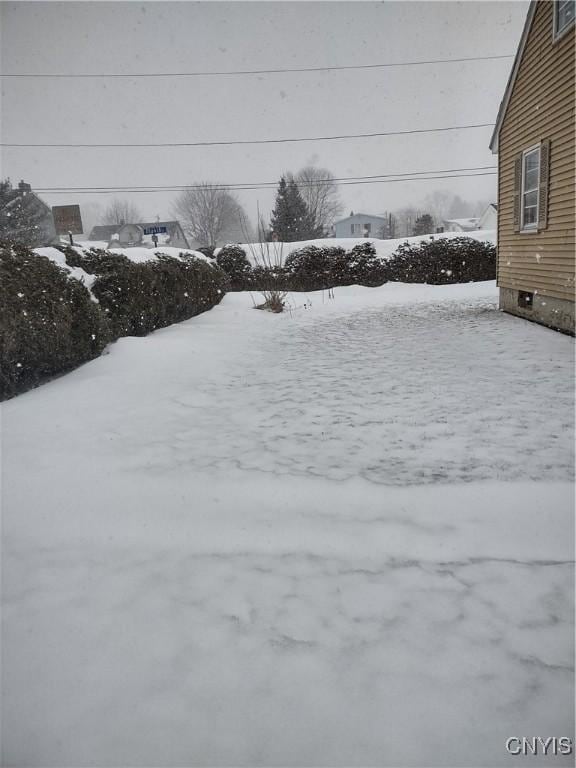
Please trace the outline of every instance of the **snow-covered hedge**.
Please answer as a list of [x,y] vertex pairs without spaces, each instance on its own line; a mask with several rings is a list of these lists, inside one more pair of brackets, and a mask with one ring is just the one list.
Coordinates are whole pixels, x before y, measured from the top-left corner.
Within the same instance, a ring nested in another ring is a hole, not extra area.
[[123,265],[116,270],[102,275],[94,282],[93,291],[101,306],[111,319],[115,334],[143,336],[158,328],[188,319],[211,308],[220,302],[227,288],[227,278],[223,271],[192,258],[179,261],[167,255],[151,263]]
[[[289,242],[244,243],[240,244],[253,266],[264,263],[279,266],[286,263],[287,259],[295,251],[299,251],[307,246],[312,246],[320,248],[342,248],[349,253],[356,245],[372,244],[380,261],[387,261],[392,257],[401,245],[406,244],[414,245],[433,239],[437,241],[463,237],[463,232],[444,232],[431,235],[422,235],[383,240],[385,239],[359,237],[349,238],[324,238],[313,240]],[[484,242],[496,243],[496,230],[477,230],[465,233],[465,237]],[[217,248],[215,252],[216,257],[221,249]]]
[[445,284],[484,281],[495,279],[496,273],[496,248],[492,243],[480,241],[464,236],[454,238],[423,241],[417,244],[402,244],[386,264],[387,280],[411,283]]
[[101,309],[93,300],[87,287],[77,279],[70,279],[68,273],[47,257],[37,255],[25,246],[3,243],[0,247],[0,400],[4,400],[98,356],[112,337],[110,324]]
[[287,257],[284,269],[286,275],[293,286],[302,285],[303,289],[309,290],[312,284],[316,289],[323,289],[342,284],[341,279],[345,268],[346,256],[344,249],[338,247],[334,248],[310,245],[306,245],[302,248],[294,251]]
[[293,290],[314,290],[355,284],[366,285],[381,285],[386,279],[382,261],[377,257],[375,247],[369,240],[355,244],[349,252],[338,246],[333,247],[322,245],[318,246],[308,245],[291,253],[286,260],[284,275],[287,285]]
[[224,272],[211,260],[193,253],[182,252],[177,255],[166,255],[160,251],[150,254],[153,258],[149,261],[132,261],[126,253],[119,254],[93,249],[87,250],[65,246],[58,249],[64,254],[68,266],[79,267],[88,273],[96,276],[91,289],[100,306],[111,321],[114,336],[136,335],[143,336],[154,330],[192,317],[212,307],[220,301],[226,290],[228,281]]
[[134,261],[123,253],[63,246],[30,250],[24,246],[0,245],[0,298],[2,309],[0,324],[0,398],[5,399],[34,386],[55,375],[69,370],[99,355],[107,343],[121,336],[132,335],[142,336],[154,330],[192,317],[211,308],[223,298],[228,284],[228,277],[215,263],[200,254],[149,252],[151,260],[143,262],[136,253]]
[[[327,240],[307,243],[302,248],[290,250],[283,266],[267,268],[257,264],[250,269],[245,246],[229,246],[221,250],[217,257],[232,276],[234,289],[311,291],[355,284],[369,286],[378,286],[389,281],[438,284],[494,280],[496,267],[496,250],[493,243],[466,236],[456,237],[420,238],[398,243],[394,252],[388,252],[385,257],[379,254],[373,240],[366,239],[358,242],[348,251],[340,246],[328,246]],[[233,253],[234,258],[228,267],[223,264]]]
[[387,281],[387,274],[385,262],[377,257],[375,246],[370,242],[360,243],[353,247],[347,256],[345,267],[345,277],[355,284],[370,286],[376,286],[381,285]]
[[216,257],[216,261],[219,267],[225,271],[230,280],[230,286],[231,290],[244,290],[250,287],[251,282],[250,279],[252,268],[244,250],[240,245],[229,245],[220,249]]
[[390,281],[409,283],[466,283],[494,279],[496,274],[496,248],[490,240],[483,241],[475,237],[457,236],[458,237],[415,238],[410,241],[397,242],[395,250],[379,255],[373,240],[366,239],[358,242],[347,251],[340,246],[325,245],[329,240],[318,240],[316,246],[311,242],[290,251],[283,266],[266,267],[261,265],[250,266],[246,246],[235,245],[223,248],[216,257],[231,277],[233,290],[266,290],[313,291],[345,285],[377,286]]

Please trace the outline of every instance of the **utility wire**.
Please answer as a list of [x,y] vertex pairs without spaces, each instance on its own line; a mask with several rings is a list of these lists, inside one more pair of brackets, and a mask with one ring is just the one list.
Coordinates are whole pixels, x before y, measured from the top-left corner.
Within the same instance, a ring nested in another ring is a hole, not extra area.
[[127,78],[131,79],[142,78],[238,76],[250,75],[339,71],[380,69],[385,68],[466,62],[496,60],[513,58],[514,54],[501,55],[447,59],[438,59],[422,61],[397,62],[377,64],[359,65],[274,69],[201,72],[203,71],[185,72],[147,73],[74,73],[70,74],[62,73],[22,73],[0,74],[0,78]]
[[[121,192],[122,193],[147,193],[170,192],[180,192],[187,187],[161,187],[139,188],[130,188],[126,187],[120,188],[113,187],[104,189],[100,188],[88,189],[89,188],[75,189],[57,189],[53,188],[49,190],[38,188],[37,191],[52,194],[64,194],[68,195],[77,194],[108,194]],[[440,179],[476,177],[481,176],[497,176],[497,171],[473,173],[471,174],[461,174],[413,177],[407,178],[381,179],[373,180],[336,182],[337,186],[368,184],[377,184],[381,183],[386,184],[404,182],[424,181]],[[256,191],[262,189],[271,189],[271,187],[251,186],[235,186],[232,191]]]
[[159,147],[180,147],[213,146],[271,144],[322,141],[344,140],[390,136],[441,132],[489,127],[493,128],[494,123],[477,124],[425,129],[415,129],[403,131],[397,131],[325,136],[272,139],[219,141],[144,143],[126,143],[122,144],[114,143],[18,143],[2,142],[0,146],[8,148],[108,148],[129,148],[140,147],[144,148]]
[[[497,165],[443,169],[384,174],[365,176],[337,177],[300,181],[297,182],[299,187],[306,186],[317,186],[324,183],[353,182],[358,182],[366,180],[375,180],[396,177],[419,176],[425,174],[445,174],[459,172],[490,170],[497,170]],[[142,186],[126,185],[116,186],[112,185],[104,186],[74,186],[40,187],[35,189],[39,192],[48,192],[59,191],[63,192],[88,191],[150,191],[198,189],[204,189],[207,184],[190,184],[188,185],[146,185]],[[260,188],[264,189],[270,186],[276,187],[279,181],[270,181],[266,182],[238,182],[209,184],[210,188],[215,189],[232,190],[236,188]]]

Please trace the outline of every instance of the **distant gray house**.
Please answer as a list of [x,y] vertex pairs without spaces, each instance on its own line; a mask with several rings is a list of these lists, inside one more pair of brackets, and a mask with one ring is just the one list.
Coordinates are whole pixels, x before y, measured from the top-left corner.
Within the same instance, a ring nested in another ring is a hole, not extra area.
[[390,222],[388,217],[377,216],[351,212],[347,218],[335,222],[334,227],[334,238],[352,238],[365,237],[380,238],[384,239],[390,237]]
[[478,220],[478,230],[497,230],[497,205],[491,202]]
[[115,245],[119,247],[155,247],[154,240],[155,236],[157,246],[168,246],[186,249],[190,247],[179,221],[170,221],[164,222],[156,221],[108,225],[97,225],[90,231],[89,240],[106,242],[110,248]]
[[479,227],[479,218],[474,217],[472,218],[467,218],[444,220],[443,227],[445,232],[465,232],[477,230]]

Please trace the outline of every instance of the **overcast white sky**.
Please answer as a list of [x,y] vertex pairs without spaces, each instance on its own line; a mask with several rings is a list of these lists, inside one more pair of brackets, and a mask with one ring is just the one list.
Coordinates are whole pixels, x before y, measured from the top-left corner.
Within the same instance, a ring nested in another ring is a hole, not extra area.
[[[112,73],[210,71],[372,64],[446,58],[515,54],[529,2],[507,2],[1,2],[1,73]],[[395,131],[494,122],[512,63],[511,59],[366,70],[217,77],[130,79],[2,79],[2,142],[45,143],[225,141]],[[325,142],[244,146],[149,148],[2,148],[2,176],[30,182],[33,187],[130,185],[181,185],[203,180],[231,183],[276,181],[283,172],[311,164],[329,168],[337,177],[398,173],[496,164],[488,146],[491,128]],[[340,191],[347,209],[375,213],[417,203],[435,189],[448,189],[470,200],[495,198],[495,176],[466,179],[343,186]],[[147,219],[170,217],[174,193],[115,195],[133,200]],[[266,214],[273,203],[274,191],[240,191],[239,198],[254,221],[257,201]],[[112,195],[41,194],[48,204],[107,203]]]

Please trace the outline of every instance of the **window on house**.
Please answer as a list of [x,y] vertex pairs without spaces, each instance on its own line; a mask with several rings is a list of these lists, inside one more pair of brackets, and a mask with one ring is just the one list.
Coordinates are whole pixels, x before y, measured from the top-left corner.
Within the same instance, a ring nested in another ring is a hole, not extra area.
[[364,228],[365,230],[365,234],[368,235],[371,233],[371,223],[367,223]]
[[538,225],[539,192],[540,176],[540,146],[523,151],[522,162],[521,216],[521,228],[525,230],[537,229]]
[[532,292],[528,292],[520,290],[518,293],[518,307],[526,309],[532,309],[533,305],[533,299],[534,295]]
[[353,236],[354,232],[354,224],[351,224],[351,233]]
[[557,37],[561,35],[574,22],[575,16],[575,10],[576,4],[575,0],[555,0],[554,5],[554,36]]

